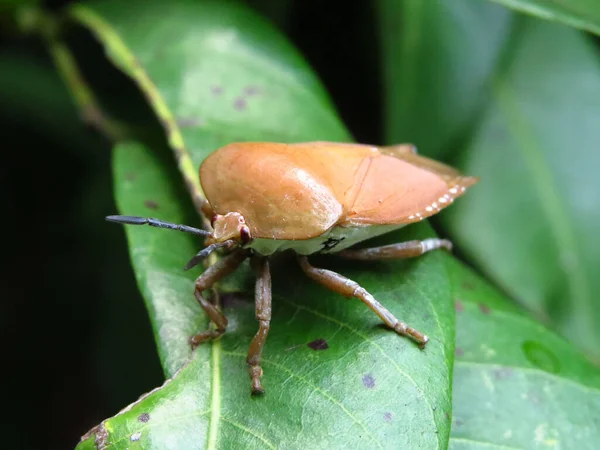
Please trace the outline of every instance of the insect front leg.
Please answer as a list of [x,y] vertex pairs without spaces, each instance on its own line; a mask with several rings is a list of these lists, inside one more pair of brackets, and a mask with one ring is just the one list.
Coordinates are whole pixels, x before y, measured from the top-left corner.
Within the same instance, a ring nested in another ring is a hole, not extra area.
[[310,265],[306,256],[298,256],[299,263],[304,272],[311,278],[331,290],[339,293],[348,298],[353,297],[359,299],[381,318],[385,325],[392,329],[397,333],[403,336],[410,337],[418,343],[422,349],[429,340],[427,336],[403,322],[399,320],[388,310],[382,305],[367,291],[357,283],[335,272],[328,270],[314,267]]
[[349,249],[339,252],[338,255],[346,259],[361,260],[369,261],[370,260],[397,259],[413,258],[435,249],[444,248],[448,250],[452,250],[452,244],[449,240],[434,238],[422,240],[415,240],[389,245],[384,246],[360,249]]
[[210,319],[216,326],[215,330],[210,329],[195,335],[190,340],[192,348],[209,339],[217,338],[225,332],[228,322],[225,316],[217,307],[203,296],[203,291],[211,288],[215,283],[229,275],[240,266],[247,256],[244,251],[238,251],[227,256],[208,268],[205,272],[196,279],[194,295],[199,303]]
[[260,380],[263,374],[260,364],[262,353],[270,327],[272,304],[271,277],[268,258],[255,256],[251,261],[257,275],[255,291],[256,318],[259,322],[259,328],[250,345],[247,358],[251,380],[252,395],[263,394],[264,392]]

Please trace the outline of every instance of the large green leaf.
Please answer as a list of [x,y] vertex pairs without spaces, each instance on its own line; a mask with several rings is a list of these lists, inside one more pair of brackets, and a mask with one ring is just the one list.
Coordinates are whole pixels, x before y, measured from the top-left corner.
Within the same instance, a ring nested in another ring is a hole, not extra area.
[[[246,347],[257,329],[252,300],[253,282],[247,269],[221,285],[230,327],[223,339],[200,347],[192,354],[186,339],[206,326],[206,319],[192,296],[194,272],[183,272],[182,267],[202,244],[188,235],[134,227],[127,229],[134,268],[152,320],[163,367],[172,380],[119,415],[104,421],[95,434],[80,445],[88,449],[92,441],[117,448],[298,448],[315,447],[342,448],[358,445],[364,448],[446,448],[449,434],[450,400],[450,372],[453,356],[453,312],[450,287],[439,252],[414,261],[370,265],[340,264],[326,259],[317,261],[356,279],[395,313],[432,337],[425,352],[413,344],[380,327],[379,320],[358,301],[349,301],[319,287],[301,275],[292,259],[274,263],[274,306],[272,327],[264,355],[266,396],[251,399],[245,361]],[[349,140],[349,135],[337,117],[321,85],[304,62],[274,29],[246,9],[227,2],[109,2],[74,7],[73,17],[92,30],[105,47],[110,58],[139,84],[167,129],[171,146],[183,154],[185,144],[195,166],[213,149],[233,140],[265,139],[274,141]],[[117,201],[121,212],[193,224],[190,204],[169,159],[139,143],[129,142],[116,147],[114,164]],[[432,235],[426,224],[377,240],[382,243]],[[317,351],[307,344],[319,339],[326,340],[328,349]]]
[[600,64],[597,51],[585,35],[565,27],[528,19],[515,46],[512,62],[507,70],[497,76],[493,89],[493,99],[467,153],[463,168],[468,173],[481,176],[483,181],[444,217],[461,246],[502,289],[538,313],[539,317],[549,317],[562,333],[596,357],[600,357],[600,279],[595,272],[599,266],[600,242],[596,237],[600,224],[597,171],[600,166],[600,129],[596,120],[600,113]]
[[491,77],[498,61],[510,28],[512,14],[507,9],[498,6],[469,0],[378,0],[381,35],[385,115],[385,136],[387,142],[413,142],[424,154],[438,156],[456,146],[458,140],[462,139],[487,97]]
[[459,263],[451,261],[457,316],[456,329],[456,356],[454,368],[453,423],[450,444],[451,449],[596,449],[600,439],[600,370],[592,365],[568,343],[532,319]]
[[596,0],[489,0],[525,13],[533,15],[543,19],[560,22],[568,25],[586,30],[596,34],[600,34],[600,3]]

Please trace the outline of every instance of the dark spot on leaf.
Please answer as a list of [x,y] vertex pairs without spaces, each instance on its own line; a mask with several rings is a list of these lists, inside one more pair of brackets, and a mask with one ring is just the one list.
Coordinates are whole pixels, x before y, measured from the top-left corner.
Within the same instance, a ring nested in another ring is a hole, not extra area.
[[204,125],[204,121],[200,118],[189,117],[189,118],[182,117],[178,117],[176,121],[179,127],[184,128],[186,128],[199,127]]
[[325,350],[329,348],[329,347],[325,339],[317,339],[313,341],[308,343],[307,346],[314,350],[318,351],[319,350]]
[[560,369],[560,363],[556,356],[546,347],[540,343],[533,341],[525,341],[522,345],[522,349],[528,361],[535,366],[545,371],[556,374]]
[[244,93],[249,96],[259,95],[260,91],[257,86],[246,86],[244,90]]
[[385,412],[384,415],[384,421],[387,422],[391,422],[392,420],[392,414],[389,412]]
[[95,438],[94,443],[97,449],[101,450],[106,448],[108,444],[109,434],[103,421],[96,430]]
[[462,348],[458,347],[456,347],[455,350],[455,355],[459,357],[465,356],[464,355],[464,350]]
[[461,301],[457,299],[456,301],[455,299],[455,311],[457,312],[461,312],[464,310],[464,306]]
[[490,308],[486,305],[482,303],[479,303],[479,308],[483,314],[488,315],[490,312]]
[[457,418],[456,417],[453,421],[454,425],[458,427],[462,426],[465,423],[464,420]]
[[143,413],[139,415],[137,419],[139,422],[146,423],[150,420],[150,416],[149,413]]
[[247,106],[247,102],[244,98],[240,97],[237,97],[234,101],[233,105],[236,110],[240,111],[245,110]]
[[212,85],[210,89],[211,89],[211,92],[215,95],[220,95],[223,93],[223,89],[221,86],[217,85]]
[[450,415],[446,410],[445,415],[446,419],[450,421],[451,419],[450,420]]
[[514,373],[513,369],[508,367],[503,367],[505,368],[500,368],[493,370],[494,378],[497,380],[503,380],[511,377]]
[[145,199],[144,204],[147,208],[155,210],[159,208],[159,204],[156,202],[152,200],[146,200]]
[[136,179],[136,175],[134,173],[130,172],[129,172],[125,174],[125,179],[128,181],[134,181]]
[[364,386],[370,389],[374,387],[375,385],[375,380],[372,375],[368,374],[366,375],[364,375],[362,379],[363,383]]
[[472,283],[468,281],[461,283],[461,287],[466,290],[474,290],[476,286]]
[[219,295],[221,304],[223,308],[229,308],[234,309],[243,307],[247,306],[251,303],[247,297],[243,293],[239,292],[231,292],[229,293],[223,293]]

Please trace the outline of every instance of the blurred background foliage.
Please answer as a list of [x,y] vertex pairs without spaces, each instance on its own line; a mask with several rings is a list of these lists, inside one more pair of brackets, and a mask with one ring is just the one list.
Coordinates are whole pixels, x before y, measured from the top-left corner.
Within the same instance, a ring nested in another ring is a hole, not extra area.
[[[595,271],[600,265],[600,188],[594,171],[600,166],[600,58],[597,39],[578,29],[527,17],[493,3],[480,0],[443,1],[383,0],[376,2],[246,0],[247,5],[277,25],[318,74],[355,141],[368,143],[415,142],[423,154],[447,161],[483,178],[481,184],[434,223],[436,230],[456,241],[458,255],[517,303],[525,306],[542,323],[569,339],[597,365],[600,360],[600,285]],[[72,1],[0,1],[0,132],[5,150],[0,179],[7,207],[3,221],[5,237],[0,328],[5,346],[3,380],[14,421],[3,423],[3,445],[7,448],[72,448],[83,432],[164,381],[147,316],[130,264],[124,235],[118,227],[106,227],[102,217],[114,212],[110,142],[95,130],[89,116],[79,111],[52,61],[44,38],[52,35],[53,22],[40,25],[37,7],[56,14]],[[140,128],[157,120],[128,78],[105,61],[102,48],[91,36],[82,34],[69,45],[103,105],[116,118]],[[576,8],[558,7],[547,1],[496,1],[591,32],[600,31],[600,7],[592,0],[578,0]],[[470,351],[458,345],[457,352]]]

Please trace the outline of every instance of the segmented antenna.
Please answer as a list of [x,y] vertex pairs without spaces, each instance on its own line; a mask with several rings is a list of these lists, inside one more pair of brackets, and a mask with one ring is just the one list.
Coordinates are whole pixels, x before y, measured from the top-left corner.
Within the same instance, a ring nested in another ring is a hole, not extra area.
[[188,270],[194,267],[200,263],[214,251],[221,248],[232,248],[237,244],[232,240],[228,240],[223,242],[218,243],[214,243],[206,247],[200,251],[193,257],[190,259],[184,268],[184,270]]
[[117,223],[131,225],[148,225],[153,227],[169,229],[180,231],[203,236],[210,236],[211,233],[205,230],[200,229],[185,225],[166,222],[153,218],[147,218],[135,216],[113,215],[105,217],[107,221]]

